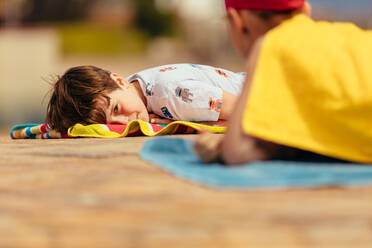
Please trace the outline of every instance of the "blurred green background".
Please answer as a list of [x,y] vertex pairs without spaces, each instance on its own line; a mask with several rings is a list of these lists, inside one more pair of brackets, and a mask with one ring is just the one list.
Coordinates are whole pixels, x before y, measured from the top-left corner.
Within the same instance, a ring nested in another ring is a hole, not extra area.
[[[223,0],[0,0],[0,126],[8,130],[14,124],[43,122],[49,91],[56,75],[64,73],[69,67],[86,64],[99,66],[126,76],[148,67],[171,63],[200,63],[223,67],[235,71],[244,70],[244,61],[234,51],[226,29]],[[323,20],[352,21],[365,28],[371,27],[371,2],[364,0],[347,1],[341,0],[313,0],[313,18]]]

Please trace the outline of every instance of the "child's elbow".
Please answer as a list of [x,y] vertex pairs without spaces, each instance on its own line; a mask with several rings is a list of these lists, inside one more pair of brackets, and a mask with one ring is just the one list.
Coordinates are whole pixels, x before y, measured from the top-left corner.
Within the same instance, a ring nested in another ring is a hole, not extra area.
[[233,166],[240,165],[253,161],[250,155],[250,151],[243,148],[246,146],[242,146],[239,142],[234,142],[230,144],[228,143],[230,142],[223,142],[222,147],[221,154],[222,160],[223,160],[225,164],[230,165],[235,165]]
[[234,166],[241,165],[256,161],[268,160],[269,156],[268,151],[259,145],[256,139],[252,137],[247,136],[243,138],[233,142],[222,142],[221,157],[225,164]]
[[226,165],[230,165],[235,166],[241,165],[248,162],[249,161],[244,160],[237,154],[233,153],[230,151],[228,152],[222,151],[222,159]]

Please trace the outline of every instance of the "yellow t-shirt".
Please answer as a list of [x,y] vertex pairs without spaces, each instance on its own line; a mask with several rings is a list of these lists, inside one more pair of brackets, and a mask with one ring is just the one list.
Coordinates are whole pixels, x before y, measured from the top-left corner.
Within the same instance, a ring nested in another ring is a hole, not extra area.
[[302,14],[287,21],[268,33],[263,42],[260,54],[257,63],[249,96],[243,116],[243,130],[247,134],[285,145],[355,162],[372,163],[372,32],[362,30],[352,24],[342,23],[315,22]]

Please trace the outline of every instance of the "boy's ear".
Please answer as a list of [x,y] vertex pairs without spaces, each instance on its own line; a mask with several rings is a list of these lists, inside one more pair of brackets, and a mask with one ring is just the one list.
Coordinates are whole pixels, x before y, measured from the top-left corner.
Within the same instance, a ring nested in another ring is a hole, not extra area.
[[302,9],[303,14],[308,15],[306,16],[310,16],[311,14],[311,9],[312,11],[311,6],[306,0],[304,6]]
[[243,19],[240,13],[237,9],[231,8],[230,8],[227,10],[229,18],[231,23],[235,28],[237,30],[240,32],[244,33],[246,32],[246,28],[245,28]]
[[111,73],[110,76],[111,79],[115,81],[118,85],[122,87],[127,88],[129,87],[129,84],[127,80],[126,80],[118,74],[116,73]]

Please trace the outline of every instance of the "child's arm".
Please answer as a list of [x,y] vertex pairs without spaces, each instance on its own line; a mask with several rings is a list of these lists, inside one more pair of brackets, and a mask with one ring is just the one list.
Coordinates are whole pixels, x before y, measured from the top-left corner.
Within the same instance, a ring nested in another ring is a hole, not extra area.
[[165,118],[162,117],[156,114],[152,113],[150,113],[149,116],[150,123],[157,124],[168,124],[172,122],[173,120]]
[[[173,122],[173,120],[165,118],[162,117],[156,114],[152,113],[149,114],[150,123],[157,124],[168,124],[172,122]],[[221,119],[217,121],[206,121],[196,122],[198,123],[206,125],[213,125],[226,126],[227,124],[227,120],[221,120]]]
[[219,118],[219,120],[228,120],[231,114],[236,103],[238,97],[228,92],[224,91],[223,90],[223,95],[222,99],[221,110]]
[[[223,161],[228,164],[239,164],[256,160],[268,160],[272,152],[276,150],[276,144],[270,143],[270,145],[266,145],[267,142],[248,135],[244,134],[242,128],[242,117],[249,95],[250,88],[259,52],[261,47],[261,43],[259,43],[254,48],[251,56],[248,61],[247,72],[247,77],[241,94],[235,105],[229,106],[229,102],[226,106],[226,113],[229,119],[227,132],[225,133],[223,137],[208,133],[201,134],[196,141],[194,147],[200,158],[205,162],[210,162]],[[227,96],[228,101],[231,100]]]
[[251,54],[247,62],[247,75],[241,96],[239,98],[235,106],[228,123],[228,128],[220,145],[220,157],[226,164],[240,164],[260,160],[269,160],[279,149],[280,145],[279,145],[245,134],[242,128],[242,121],[243,115],[249,96],[250,89],[259,55],[261,50],[262,43],[262,39],[259,39],[253,47]]

